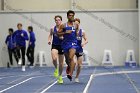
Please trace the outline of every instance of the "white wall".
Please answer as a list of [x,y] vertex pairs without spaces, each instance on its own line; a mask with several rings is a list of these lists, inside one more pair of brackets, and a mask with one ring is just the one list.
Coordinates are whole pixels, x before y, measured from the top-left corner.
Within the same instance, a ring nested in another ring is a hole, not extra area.
[[[59,0],[59,2],[55,0],[5,0],[5,3],[10,6],[14,9],[22,11],[22,10],[27,11],[31,11],[29,10],[36,11],[40,11],[57,10],[64,10],[71,9],[72,4],[73,6],[72,1],[73,1],[77,4],[76,5],[83,7],[85,9],[93,9],[91,10],[96,9],[135,9],[136,7],[136,0],[104,0],[106,1],[101,0]],[[6,7],[5,9],[7,10]]]
[[[138,25],[138,12],[132,11],[128,12],[104,12],[94,11],[92,12],[88,12],[88,14],[87,14],[83,12],[77,12],[75,17],[79,17],[81,20],[81,25],[86,32],[88,37],[89,42],[85,48],[89,52],[89,56],[91,57],[98,62],[92,61],[90,59],[91,64],[94,65],[100,65],[101,62],[103,57],[103,53],[104,49],[108,49],[112,50],[113,59],[115,63],[115,65],[123,65],[125,60],[126,55],[126,51],[129,49],[134,49],[136,57],[136,61],[138,62],[139,58],[138,54],[139,48],[139,40],[133,41],[134,40],[139,37],[138,32],[139,34]],[[39,12],[41,13],[20,13],[16,14],[12,13],[1,13],[0,18],[1,22],[0,23],[0,35],[1,33],[0,42],[0,51],[4,45],[4,41],[7,34],[7,29],[12,26],[15,30],[18,22],[24,23],[23,24],[23,28],[26,29],[28,25],[32,25],[34,27],[34,31],[36,34],[37,41],[36,43],[35,56],[38,51],[42,50],[46,52],[47,56],[46,56],[48,64],[50,67],[52,65],[50,53],[51,46],[47,45],[47,37],[49,33],[49,32],[43,28],[44,26],[48,29],[54,25],[54,16],[60,14],[63,18],[63,22],[66,22],[66,13],[64,12],[55,12],[43,13]],[[135,38],[131,41],[129,35],[127,34],[132,34]],[[0,66],[6,66],[5,62],[0,61]],[[120,33],[117,29],[118,29],[122,30],[125,34]],[[1,51],[0,56],[2,56],[2,52]],[[32,22],[29,20],[32,19]]]
[[136,0],[103,0],[105,1],[101,0],[76,0],[77,5],[79,5],[85,8],[86,9],[135,9],[136,7]]
[[7,0],[5,3],[10,6],[14,9],[19,9],[17,10],[21,9],[19,10],[29,11],[27,10],[32,11],[30,10],[35,11],[33,10],[38,11],[53,10],[63,10],[68,9],[72,6],[69,5],[71,5],[71,1],[69,0],[59,0],[59,2],[55,0]]

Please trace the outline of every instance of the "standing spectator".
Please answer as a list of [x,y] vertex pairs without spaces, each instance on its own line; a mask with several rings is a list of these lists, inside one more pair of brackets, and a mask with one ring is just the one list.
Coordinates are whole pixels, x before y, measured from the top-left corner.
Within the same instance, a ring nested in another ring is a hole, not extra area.
[[[22,29],[22,25],[23,24],[19,23],[17,25],[18,30],[16,30],[13,34],[15,41],[17,49],[17,53],[19,60],[18,64],[22,64],[22,71],[25,71],[25,58],[26,44],[26,40],[28,40],[28,36],[26,31]],[[22,54],[22,58],[21,56]]]
[[28,65],[32,68],[34,64],[34,54],[35,42],[36,40],[35,35],[33,31],[33,27],[31,26],[29,26],[28,29],[29,35],[30,33],[29,39],[29,43],[26,55],[27,55],[28,61],[29,59],[30,65]]

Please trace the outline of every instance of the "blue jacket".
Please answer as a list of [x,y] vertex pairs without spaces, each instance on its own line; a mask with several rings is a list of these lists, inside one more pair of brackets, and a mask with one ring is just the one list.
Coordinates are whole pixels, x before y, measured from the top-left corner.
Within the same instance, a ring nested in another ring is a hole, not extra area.
[[35,42],[36,40],[35,35],[33,31],[30,32],[30,38],[29,36],[30,40],[29,38],[29,43],[32,43],[28,45],[34,47],[35,47]]
[[24,30],[16,30],[13,34],[14,40],[16,44],[16,46],[26,47],[26,40],[28,40],[28,35],[26,31]]
[[7,45],[9,49],[14,49],[15,47],[13,35],[8,35],[6,38],[5,42]]

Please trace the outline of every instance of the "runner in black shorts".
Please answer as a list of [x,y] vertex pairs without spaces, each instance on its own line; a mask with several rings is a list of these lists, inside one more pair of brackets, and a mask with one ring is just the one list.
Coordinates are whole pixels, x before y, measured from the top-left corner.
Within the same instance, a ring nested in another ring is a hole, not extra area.
[[63,48],[62,50],[61,45],[58,45],[52,44],[52,46],[51,50],[54,49],[58,50],[58,54],[63,55]]
[[[60,25],[61,25],[62,21],[62,17],[58,15],[56,17],[55,15],[55,19],[54,17],[56,25],[55,26],[51,28],[50,33],[48,37],[48,44],[51,45],[52,44],[51,52],[53,63],[55,68],[54,75],[58,80],[58,83],[61,84],[63,83],[62,75],[63,67],[63,62],[64,58],[63,51],[61,47],[62,40],[63,38],[58,36],[57,33],[58,30]],[[57,63],[57,58],[59,61],[59,68],[58,70]]]
[[[80,19],[79,18],[75,18],[76,29],[77,43],[78,47],[79,45],[78,49],[77,49],[75,54],[77,58],[77,72],[76,73],[75,82],[79,82],[79,79],[78,79],[81,69],[81,67],[83,59],[83,50],[84,44],[85,46],[88,42],[87,38],[85,34],[84,30],[79,27],[80,23]],[[82,37],[84,40],[84,42],[82,42]]]

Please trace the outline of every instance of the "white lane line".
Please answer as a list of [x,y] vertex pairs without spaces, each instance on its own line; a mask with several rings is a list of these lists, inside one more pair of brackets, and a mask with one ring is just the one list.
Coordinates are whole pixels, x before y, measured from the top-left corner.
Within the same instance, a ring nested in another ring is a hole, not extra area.
[[3,79],[13,77],[20,77],[18,76],[7,76],[9,77],[4,77],[0,78],[1,79]]
[[88,90],[90,86],[94,76],[93,73],[90,77],[90,78],[83,92],[84,93],[88,93]]
[[32,78],[29,78],[21,82],[9,87],[0,91],[0,93],[2,93],[12,88],[17,86],[30,80],[34,78],[35,77],[30,77]]
[[95,76],[99,76],[108,75],[119,74],[132,73],[140,73],[140,70],[136,71],[122,71],[114,72],[110,72],[102,73],[94,74]]
[[[96,69],[95,69],[93,74],[91,75],[89,80],[83,92],[84,93],[88,93],[88,90],[90,86],[92,81],[94,78],[94,77],[107,75],[120,74],[133,73],[140,73],[140,70],[136,71],[126,71],[112,72],[102,73],[94,74]],[[139,93],[138,91],[137,93]]]
[[[58,82],[56,80],[55,82],[46,88],[42,91],[39,93],[44,93],[53,86]],[[65,76],[61,78],[66,78],[68,76]]]
[[39,93],[44,93],[50,88],[58,82],[56,80],[55,82],[45,89],[41,92]]
[[[2,77],[1,79],[13,77],[25,76],[23,77],[21,77],[16,79],[12,81],[7,83],[8,84],[3,85],[0,86],[1,87],[5,86],[5,85],[14,83],[15,82],[19,80],[23,79],[28,76],[34,75],[36,73],[40,71],[35,71],[35,72],[25,75],[19,75],[15,76],[11,75],[13,76]],[[34,78],[35,78],[35,77],[34,76]]]
[[129,77],[127,73],[125,73],[126,76],[129,81],[132,85],[136,91],[138,93],[140,93],[139,88],[138,89],[136,85],[135,85],[133,80]]
[[83,92],[84,93],[88,93],[88,90],[94,77],[94,73],[96,72],[96,67],[93,72],[93,74],[91,74],[90,78]]
[[8,84],[11,84],[17,81],[25,78],[26,77],[20,77],[22,78],[18,78],[14,80],[12,80],[12,81],[0,86],[1,87],[2,87]]
[[34,75],[38,72],[40,71],[35,71],[35,72],[25,75],[9,75],[1,76],[0,75],[1,79],[13,77],[17,77],[24,76],[25,77]]

